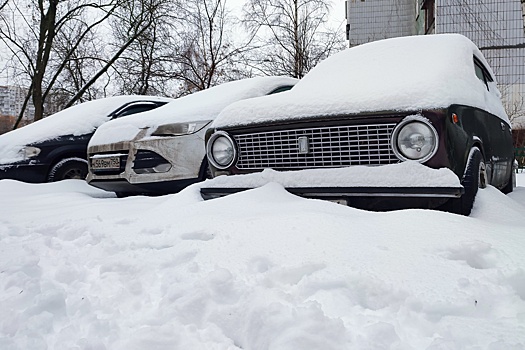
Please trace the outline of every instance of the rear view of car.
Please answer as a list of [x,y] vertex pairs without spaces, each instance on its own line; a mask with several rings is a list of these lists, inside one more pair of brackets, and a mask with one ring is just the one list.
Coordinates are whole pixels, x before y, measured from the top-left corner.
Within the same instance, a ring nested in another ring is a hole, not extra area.
[[285,77],[259,77],[230,82],[180,98],[154,111],[139,114],[110,122],[99,128],[88,145],[89,169],[87,180],[93,186],[115,192],[121,196],[133,194],[157,194],[174,193],[192,183],[202,180],[207,177],[208,165],[205,155],[204,135],[210,124],[223,108],[236,101],[279,92],[290,89],[298,80]]
[[226,108],[213,123],[207,142],[207,155],[214,175],[245,175],[218,178],[200,190],[205,198],[212,198],[236,192],[272,181],[280,182],[291,192],[308,197],[328,199],[373,209],[408,207],[442,208],[466,215],[470,213],[477,190],[491,184],[506,193],[512,191],[513,150],[510,124],[501,102],[492,71],[478,48],[466,37],[455,34],[444,34],[388,39],[358,46],[332,56],[313,69],[285,97],[277,95],[239,102]]
[[87,145],[95,130],[105,122],[127,115],[153,109],[174,100],[169,98],[149,96],[116,96],[82,103],[66,109],[36,122],[0,136],[0,179],[12,179],[35,183],[68,179],[84,179],[87,174]]

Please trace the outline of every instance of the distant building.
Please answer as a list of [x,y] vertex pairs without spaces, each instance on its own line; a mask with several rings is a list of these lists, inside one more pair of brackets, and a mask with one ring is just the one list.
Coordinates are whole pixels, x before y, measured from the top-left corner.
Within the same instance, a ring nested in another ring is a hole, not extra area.
[[523,120],[525,112],[525,1],[521,0],[347,0],[347,36],[349,47],[376,40],[400,36],[445,33],[460,33],[470,38],[482,51],[495,73],[506,109],[511,120]]
[[346,32],[350,47],[377,40],[395,37],[413,35],[417,34],[416,25],[416,0],[349,0],[347,3],[347,23]]
[[[0,86],[0,133],[4,133],[12,129],[17,119],[22,108],[23,103],[27,93],[27,89],[14,86]],[[28,104],[21,123],[24,125],[31,123],[34,119],[34,109],[32,104]]]

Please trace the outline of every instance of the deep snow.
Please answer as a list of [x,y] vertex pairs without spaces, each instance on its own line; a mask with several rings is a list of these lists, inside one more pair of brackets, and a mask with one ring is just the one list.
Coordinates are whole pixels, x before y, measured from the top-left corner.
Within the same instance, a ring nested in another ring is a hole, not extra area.
[[214,121],[212,126],[217,128],[314,118],[332,118],[343,115],[392,111],[417,111],[431,109],[447,108],[451,105],[457,104],[480,108],[501,118],[505,123],[510,124],[508,117],[500,100],[501,94],[494,82],[488,82],[489,91],[486,85],[477,78],[474,67],[474,56],[483,63],[492,76],[494,76],[489,65],[478,48],[467,38],[459,34],[436,34],[434,35],[420,35],[379,40],[349,48],[335,54],[322,61],[311,70],[289,92],[235,102],[224,109]]
[[133,197],[121,199],[76,180],[34,185],[3,179],[0,185],[0,349],[525,349],[525,174],[520,174],[516,191],[507,197],[491,187],[480,191],[470,218],[429,210],[408,210],[380,213],[359,210],[323,201],[305,199],[289,194],[277,183],[220,199],[201,201],[198,183],[177,194],[160,197]]
[[357,166],[338,168],[319,168],[290,171],[279,171],[272,169],[265,169],[259,172],[233,176],[219,176],[206,182],[202,187],[213,188],[251,188],[260,187],[271,182],[280,183],[284,188],[311,187],[378,187],[378,183],[382,187],[462,187],[458,178],[449,168],[432,169],[415,161],[406,161],[400,163],[384,165],[379,167],[369,166]]

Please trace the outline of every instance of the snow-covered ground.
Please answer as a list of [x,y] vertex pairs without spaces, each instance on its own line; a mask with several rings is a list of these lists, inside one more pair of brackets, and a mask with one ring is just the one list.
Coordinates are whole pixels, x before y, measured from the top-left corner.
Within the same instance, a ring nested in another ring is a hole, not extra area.
[[382,213],[368,212],[323,201],[305,199],[291,195],[275,183],[224,198],[207,201],[200,199],[198,183],[173,196],[118,198],[75,180],[35,185],[2,179],[0,186],[0,349],[378,349],[525,349],[525,174],[519,174],[517,189],[507,197],[491,187],[480,191],[470,218],[429,210],[406,210]]

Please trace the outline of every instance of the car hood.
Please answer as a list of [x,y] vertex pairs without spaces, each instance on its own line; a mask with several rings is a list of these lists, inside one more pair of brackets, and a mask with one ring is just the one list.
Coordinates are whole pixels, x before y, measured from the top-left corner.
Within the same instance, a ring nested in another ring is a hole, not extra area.
[[429,109],[445,108],[454,104],[462,104],[487,110],[508,123],[508,119],[500,99],[501,94],[494,83],[489,83],[490,92],[476,76],[473,63],[474,55],[490,70],[489,66],[476,46],[466,37],[456,34],[440,34],[397,38],[378,41],[347,49],[332,56],[319,64],[311,71],[291,90],[284,93],[238,102],[225,108],[212,124],[217,128],[293,120],[377,112],[382,111],[414,111]]
[[6,133],[0,136],[0,164],[7,164],[22,161],[23,157],[19,152],[24,146],[41,142],[57,138],[64,135],[72,135],[77,136],[91,133],[98,127],[109,120],[109,115],[118,108],[123,105],[130,102],[143,100],[154,101],[171,101],[174,99],[159,97],[130,95],[105,98],[86,102],[68,108],[38,121],[23,127]]
[[293,78],[285,77],[255,77],[226,83],[179,98],[170,103],[151,111],[136,114],[110,121],[99,128],[90,141],[89,147],[112,144],[150,136],[158,126],[176,123],[184,123],[198,121],[210,121],[215,119],[222,109],[234,102],[268,94],[278,87],[285,86],[293,86],[298,80]]

